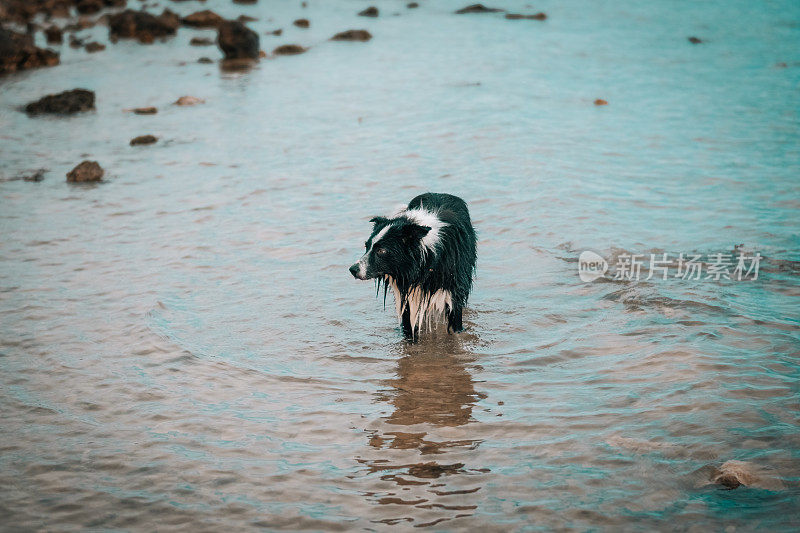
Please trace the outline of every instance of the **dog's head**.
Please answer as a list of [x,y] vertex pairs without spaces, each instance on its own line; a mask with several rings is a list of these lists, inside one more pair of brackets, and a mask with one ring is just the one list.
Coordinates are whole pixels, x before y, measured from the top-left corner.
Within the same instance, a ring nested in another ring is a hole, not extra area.
[[376,217],[370,220],[373,224],[372,233],[365,243],[365,252],[359,261],[351,266],[349,270],[355,278],[365,280],[390,275],[395,278],[419,265],[420,251],[420,244],[422,240],[431,230],[430,226],[421,225],[405,217],[390,219],[383,217]]

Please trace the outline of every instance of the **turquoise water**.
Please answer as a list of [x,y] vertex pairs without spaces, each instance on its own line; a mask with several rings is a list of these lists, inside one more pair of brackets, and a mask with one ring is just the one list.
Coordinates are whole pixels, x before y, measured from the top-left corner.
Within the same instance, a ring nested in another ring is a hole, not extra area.
[[[494,14],[455,16],[465,2],[440,1],[407,11],[404,2],[381,2],[377,20],[354,16],[366,3],[313,1],[239,6],[229,2],[167,3],[181,14],[208,7],[226,16],[253,15],[265,51],[289,42],[311,47],[304,55],[264,59],[250,71],[229,72],[196,59],[222,56],[215,47],[188,47],[189,39],[214,32],[182,28],[174,39],[148,46],[119,41],[97,55],[62,47],[62,65],[0,78],[0,361],[1,365],[0,505],[8,527],[134,529],[243,528],[331,530],[422,526],[441,530],[795,529],[800,522],[799,325],[800,5],[796,2],[587,2],[491,3],[514,12],[546,11],[548,21],[511,21]],[[360,254],[371,218],[427,190],[455,193],[468,201],[480,239],[478,273],[462,336],[435,333],[410,346],[370,284],[354,281],[346,269]],[[733,253],[736,248],[763,256],[758,280],[579,280],[576,258],[591,249],[614,263],[624,253]],[[97,111],[69,118],[30,118],[16,109],[36,97],[78,86],[97,91]],[[63,175],[84,158],[96,159],[107,170],[105,184],[69,187]],[[710,481],[716,468],[743,461],[749,482],[731,492]],[[375,36],[369,43],[328,42],[334,32],[365,27]],[[50,170],[41,184],[12,180],[18,173],[42,166]],[[155,146],[129,147],[131,137],[149,133],[161,137]],[[170,105],[182,94],[206,99],[193,108]],[[124,109],[157,105],[159,114],[139,117]],[[105,27],[83,32],[107,44]],[[311,19],[308,31],[290,25],[299,16]]]

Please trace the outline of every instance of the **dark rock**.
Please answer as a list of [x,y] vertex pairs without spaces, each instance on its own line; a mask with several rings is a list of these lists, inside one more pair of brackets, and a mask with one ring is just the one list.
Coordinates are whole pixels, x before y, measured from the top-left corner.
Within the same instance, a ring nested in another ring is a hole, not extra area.
[[331,38],[331,40],[336,41],[360,41],[364,42],[370,40],[373,36],[366,30],[349,30],[342,32],[338,33]]
[[104,171],[96,161],[91,161],[85,160],[75,167],[73,170],[66,174],[67,178],[67,182],[93,182],[102,180],[104,173]]
[[280,36],[282,35],[282,29],[278,29],[270,32],[267,32],[267,35]]
[[95,41],[96,42],[91,42],[86,44],[85,46],[85,50],[89,53],[93,53],[105,50],[106,46],[100,43]]
[[95,96],[94,92],[84,89],[74,89],[60,93],[48,95],[34,102],[27,104],[25,108],[25,112],[31,115],[46,114],[58,114],[67,115],[94,109],[95,105]]
[[59,61],[59,54],[49,50],[35,47],[32,36],[11,31],[0,27],[0,73],[9,72],[32,68],[57,65]]
[[417,8],[419,7],[419,4],[416,2],[410,2],[412,3],[408,3],[406,7],[410,9]]
[[309,28],[310,24],[309,20],[307,19],[297,19],[292,23],[296,26],[300,28]]
[[76,35],[72,34],[71,33],[69,40],[69,46],[72,48],[80,48],[80,47],[84,46],[84,41],[83,39],[79,39]]
[[482,4],[474,4],[458,10],[454,13],[459,14],[486,13],[500,12],[504,10],[496,8],[491,8],[487,7]]
[[110,17],[108,22],[109,28],[109,37],[114,38],[134,38],[143,43],[148,44],[154,42],[155,38],[160,38],[174,35],[180,23],[180,18],[173,12],[166,10],[158,17],[144,11],[134,11],[129,9]]
[[359,16],[372,17],[378,17],[379,13],[379,9],[374,6],[371,6],[367,8],[358,13]]
[[144,107],[132,109],[134,113],[140,115],[145,115],[156,114],[157,112],[157,108],[152,106],[148,106],[150,107]]
[[233,3],[238,4],[245,5],[249,5],[256,4],[257,2],[257,0],[233,0]]
[[512,14],[510,13],[505,15],[505,18],[511,20],[537,20],[542,21],[547,19],[547,15],[542,12],[530,15],[518,14]]
[[273,55],[296,55],[304,53],[307,49],[299,45],[293,44],[288,44],[277,47],[273,51]]
[[212,39],[208,38],[195,37],[190,40],[190,45],[197,46],[206,46],[213,45],[214,43]]
[[213,60],[210,58],[206,57],[202,57],[198,59],[198,63],[207,64],[213,63]]
[[83,14],[93,14],[98,12],[102,10],[104,6],[103,0],[78,0],[75,6],[78,13]]
[[223,21],[218,27],[217,44],[223,52],[226,59],[244,59],[242,58],[257,59],[259,56],[259,37],[257,33],[251,30],[241,23],[237,21]]
[[131,146],[152,144],[157,142],[158,138],[152,135],[147,135],[137,136],[130,141]]
[[47,27],[44,31],[48,44],[59,44],[63,42],[63,32],[58,26],[52,25]]
[[244,23],[257,21],[259,20],[258,18],[242,14],[236,19],[238,21]]
[[688,38],[688,41],[693,44],[699,44],[703,42],[701,39],[693,36]]
[[181,20],[182,24],[186,26],[200,28],[216,28],[219,24],[225,20],[224,18],[212,11],[207,10],[196,12],[191,14]]

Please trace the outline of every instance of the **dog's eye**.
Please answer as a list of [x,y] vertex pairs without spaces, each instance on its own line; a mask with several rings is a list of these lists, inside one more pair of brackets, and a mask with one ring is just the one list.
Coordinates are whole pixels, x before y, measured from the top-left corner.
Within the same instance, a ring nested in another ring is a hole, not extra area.
[[384,248],[378,248],[376,251],[377,255],[381,256],[385,256],[387,254],[387,250]]

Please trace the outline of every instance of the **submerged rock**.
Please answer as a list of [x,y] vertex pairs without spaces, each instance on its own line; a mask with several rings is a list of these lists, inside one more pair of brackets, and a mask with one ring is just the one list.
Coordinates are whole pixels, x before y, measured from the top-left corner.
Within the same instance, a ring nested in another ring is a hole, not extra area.
[[307,49],[299,45],[293,44],[288,44],[277,47],[273,50],[273,54],[278,55],[296,55],[301,54],[307,51]]
[[156,114],[157,112],[157,108],[153,106],[148,107],[134,108],[133,111],[134,114],[143,115]]
[[131,139],[130,144],[131,146],[152,144],[157,142],[158,138],[152,135],[148,134],[147,135],[143,135],[135,137],[136,138]]
[[31,174],[25,174],[21,176],[21,180],[29,182],[39,182],[44,180],[44,176],[47,171],[48,170],[44,168],[40,168],[35,171]]
[[257,33],[250,29],[240,22],[236,21],[224,21],[218,25],[217,44],[223,52],[226,59],[258,59],[259,55],[259,37]]
[[486,13],[501,12],[503,11],[503,9],[495,8],[491,8],[487,7],[482,4],[474,4],[455,11],[457,12],[454,13],[459,14]]
[[44,114],[58,114],[67,115],[94,109],[95,105],[95,93],[89,90],[83,89],[75,89],[48,95],[34,102],[28,103],[25,108],[25,112],[31,115]]
[[377,17],[379,16],[379,12],[378,8],[374,6],[371,6],[367,8],[358,13],[359,16],[372,17]]
[[195,12],[181,19],[181,23],[185,26],[200,28],[216,28],[219,24],[225,20],[223,17],[210,10],[205,10],[203,11]]
[[336,41],[359,41],[363,42],[368,41],[373,37],[367,30],[360,29],[358,30],[349,30],[342,32],[338,33],[331,38],[331,40]]
[[409,9],[418,8],[419,6],[420,5],[416,2],[409,2],[406,7]]
[[93,53],[105,50],[106,46],[98,42],[94,41],[94,42],[87,43],[85,46],[85,50],[89,53]]
[[511,20],[537,20],[542,21],[547,19],[547,15],[542,12],[530,15],[518,14],[514,14],[510,13],[505,15],[505,18]]
[[174,103],[174,105],[185,106],[190,106],[205,103],[205,100],[197,97],[191,96],[180,96]]
[[608,105],[608,102],[606,100],[598,98],[594,100],[594,105],[599,106],[601,106]]
[[292,23],[296,26],[300,28],[309,28],[310,24],[309,20],[307,19],[297,19]]
[[698,487],[713,484],[717,484],[729,490],[733,490],[742,486],[775,491],[784,490],[786,486],[777,473],[769,469],[745,461],[729,460],[718,466],[709,465],[698,470],[701,475],[706,475],[706,479],[697,483]]
[[688,41],[693,44],[701,44],[703,41],[699,38],[693,36],[688,38]]
[[11,31],[0,27],[0,73],[17,71],[32,68],[57,65],[59,61],[59,54],[50,50],[35,47],[32,35],[27,35]]
[[209,38],[195,37],[190,40],[190,45],[197,46],[207,46],[212,45],[215,43]]
[[213,63],[213,61],[211,58],[205,57],[201,57],[198,59],[198,63],[207,64]]
[[281,36],[283,30],[281,29],[277,29],[266,33],[269,35],[277,36]]
[[104,174],[104,171],[96,161],[91,161],[85,160],[76,166],[73,170],[66,174],[67,178],[67,182],[88,182],[101,181]]
[[134,38],[144,44],[152,43],[157,38],[167,37],[175,34],[180,23],[180,18],[174,13],[166,9],[159,17],[143,11],[128,10],[112,15],[108,21],[110,38]]
[[464,467],[464,463],[458,463],[447,465],[434,462],[428,462],[409,465],[408,474],[415,477],[433,479],[438,478],[444,474],[454,474]]

